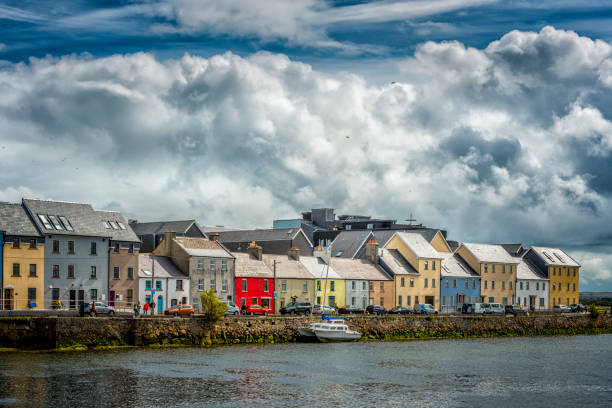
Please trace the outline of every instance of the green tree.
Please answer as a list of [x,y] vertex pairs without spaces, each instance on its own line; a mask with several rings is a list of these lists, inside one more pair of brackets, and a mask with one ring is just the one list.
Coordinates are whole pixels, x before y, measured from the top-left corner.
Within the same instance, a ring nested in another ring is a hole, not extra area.
[[227,305],[219,300],[217,298],[212,288],[208,288],[210,290],[201,292],[200,295],[203,313],[209,321],[216,321],[220,319],[224,316],[228,309]]

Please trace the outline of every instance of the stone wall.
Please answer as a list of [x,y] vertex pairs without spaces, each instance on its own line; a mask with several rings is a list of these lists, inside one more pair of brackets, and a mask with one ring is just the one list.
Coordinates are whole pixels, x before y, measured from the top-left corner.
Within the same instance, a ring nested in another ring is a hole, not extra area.
[[[0,317],[0,347],[27,349],[80,349],[125,346],[152,346],[236,344],[292,342],[299,340],[296,327],[308,325],[311,319],[304,317],[279,318],[275,317],[259,318],[228,317],[212,325],[202,318],[142,318],[120,317],[111,318],[69,317]],[[363,332],[362,340],[383,340],[433,338],[450,338],[539,335],[612,333],[612,318],[608,315],[593,319],[586,315],[547,315],[549,316],[511,317],[381,317],[360,316],[347,318],[350,327]]]

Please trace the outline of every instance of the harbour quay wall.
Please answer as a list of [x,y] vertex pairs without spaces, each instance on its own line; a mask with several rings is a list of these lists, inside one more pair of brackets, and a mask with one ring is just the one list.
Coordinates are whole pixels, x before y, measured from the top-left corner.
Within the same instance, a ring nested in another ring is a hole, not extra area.
[[[203,318],[168,318],[160,317],[144,318],[122,317],[103,318],[79,317],[17,317],[0,317],[0,348],[7,348],[43,350],[48,349],[60,349],[77,350],[127,346],[151,346],[156,347],[188,345],[203,346],[239,344],[280,343],[300,341],[297,327],[306,326],[319,319],[304,317],[227,317],[212,324]],[[548,335],[612,333],[612,316],[602,315],[595,319],[587,315],[555,315],[515,317],[450,316],[432,317],[401,316],[372,317],[362,315],[347,317],[348,326],[363,333],[362,340],[385,340]]]

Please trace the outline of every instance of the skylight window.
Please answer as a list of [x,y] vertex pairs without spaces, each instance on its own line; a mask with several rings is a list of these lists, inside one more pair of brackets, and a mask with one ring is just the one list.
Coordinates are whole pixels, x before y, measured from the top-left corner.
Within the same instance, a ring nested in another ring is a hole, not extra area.
[[144,270],[143,268],[142,272],[147,276],[152,276],[152,272],[149,270]]
[[67,231],[72,231],[74,230],[72,226],[65,216],[59,216],[59,218],[63,225]]
[[121,230],[126,230],[126,229],[125,225],[121,222],[118,221],[117,223]]
[[111,225],[112,229],[118,230],[119,228],[116,222],[112,221],[109,221],[110,225]]
[[106,221],[103,221],[103,223],[106,229],[111,229],[111,228],[110,224]]
[[556,252],[553,253],[558,260],[564,263],[566,261]]
[[53,229],[53,227],[46,216],[42,214],[38,214],[38,216],[40,220],[43,224],[46,229],[51,230]]
[[543,253],[550,262],[554,262],[554,259],[545,251],[543,251]]
[[340,257],[343,253],[343,251],[338,251],[335,256],[338,257]]
[[64,229],[56,217],[57,216],[51,215],[48,216],[54,227],[58,230],[62,230]]

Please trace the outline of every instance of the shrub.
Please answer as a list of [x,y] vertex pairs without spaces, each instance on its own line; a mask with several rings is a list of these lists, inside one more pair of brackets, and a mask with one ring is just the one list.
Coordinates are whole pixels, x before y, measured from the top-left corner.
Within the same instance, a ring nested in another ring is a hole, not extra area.
[[228,309],[226,304],[218,300],[211,287],[208,291],[204,291],[200,293],[200,297],[202,306],[202,310],[207,319],[212,322],[217,321],[224,316]]
[[592,304],[591,304],[588,309],[589,312],[591,317],[595,319],[599,318],[600,312],[598,308],[598,307]]

